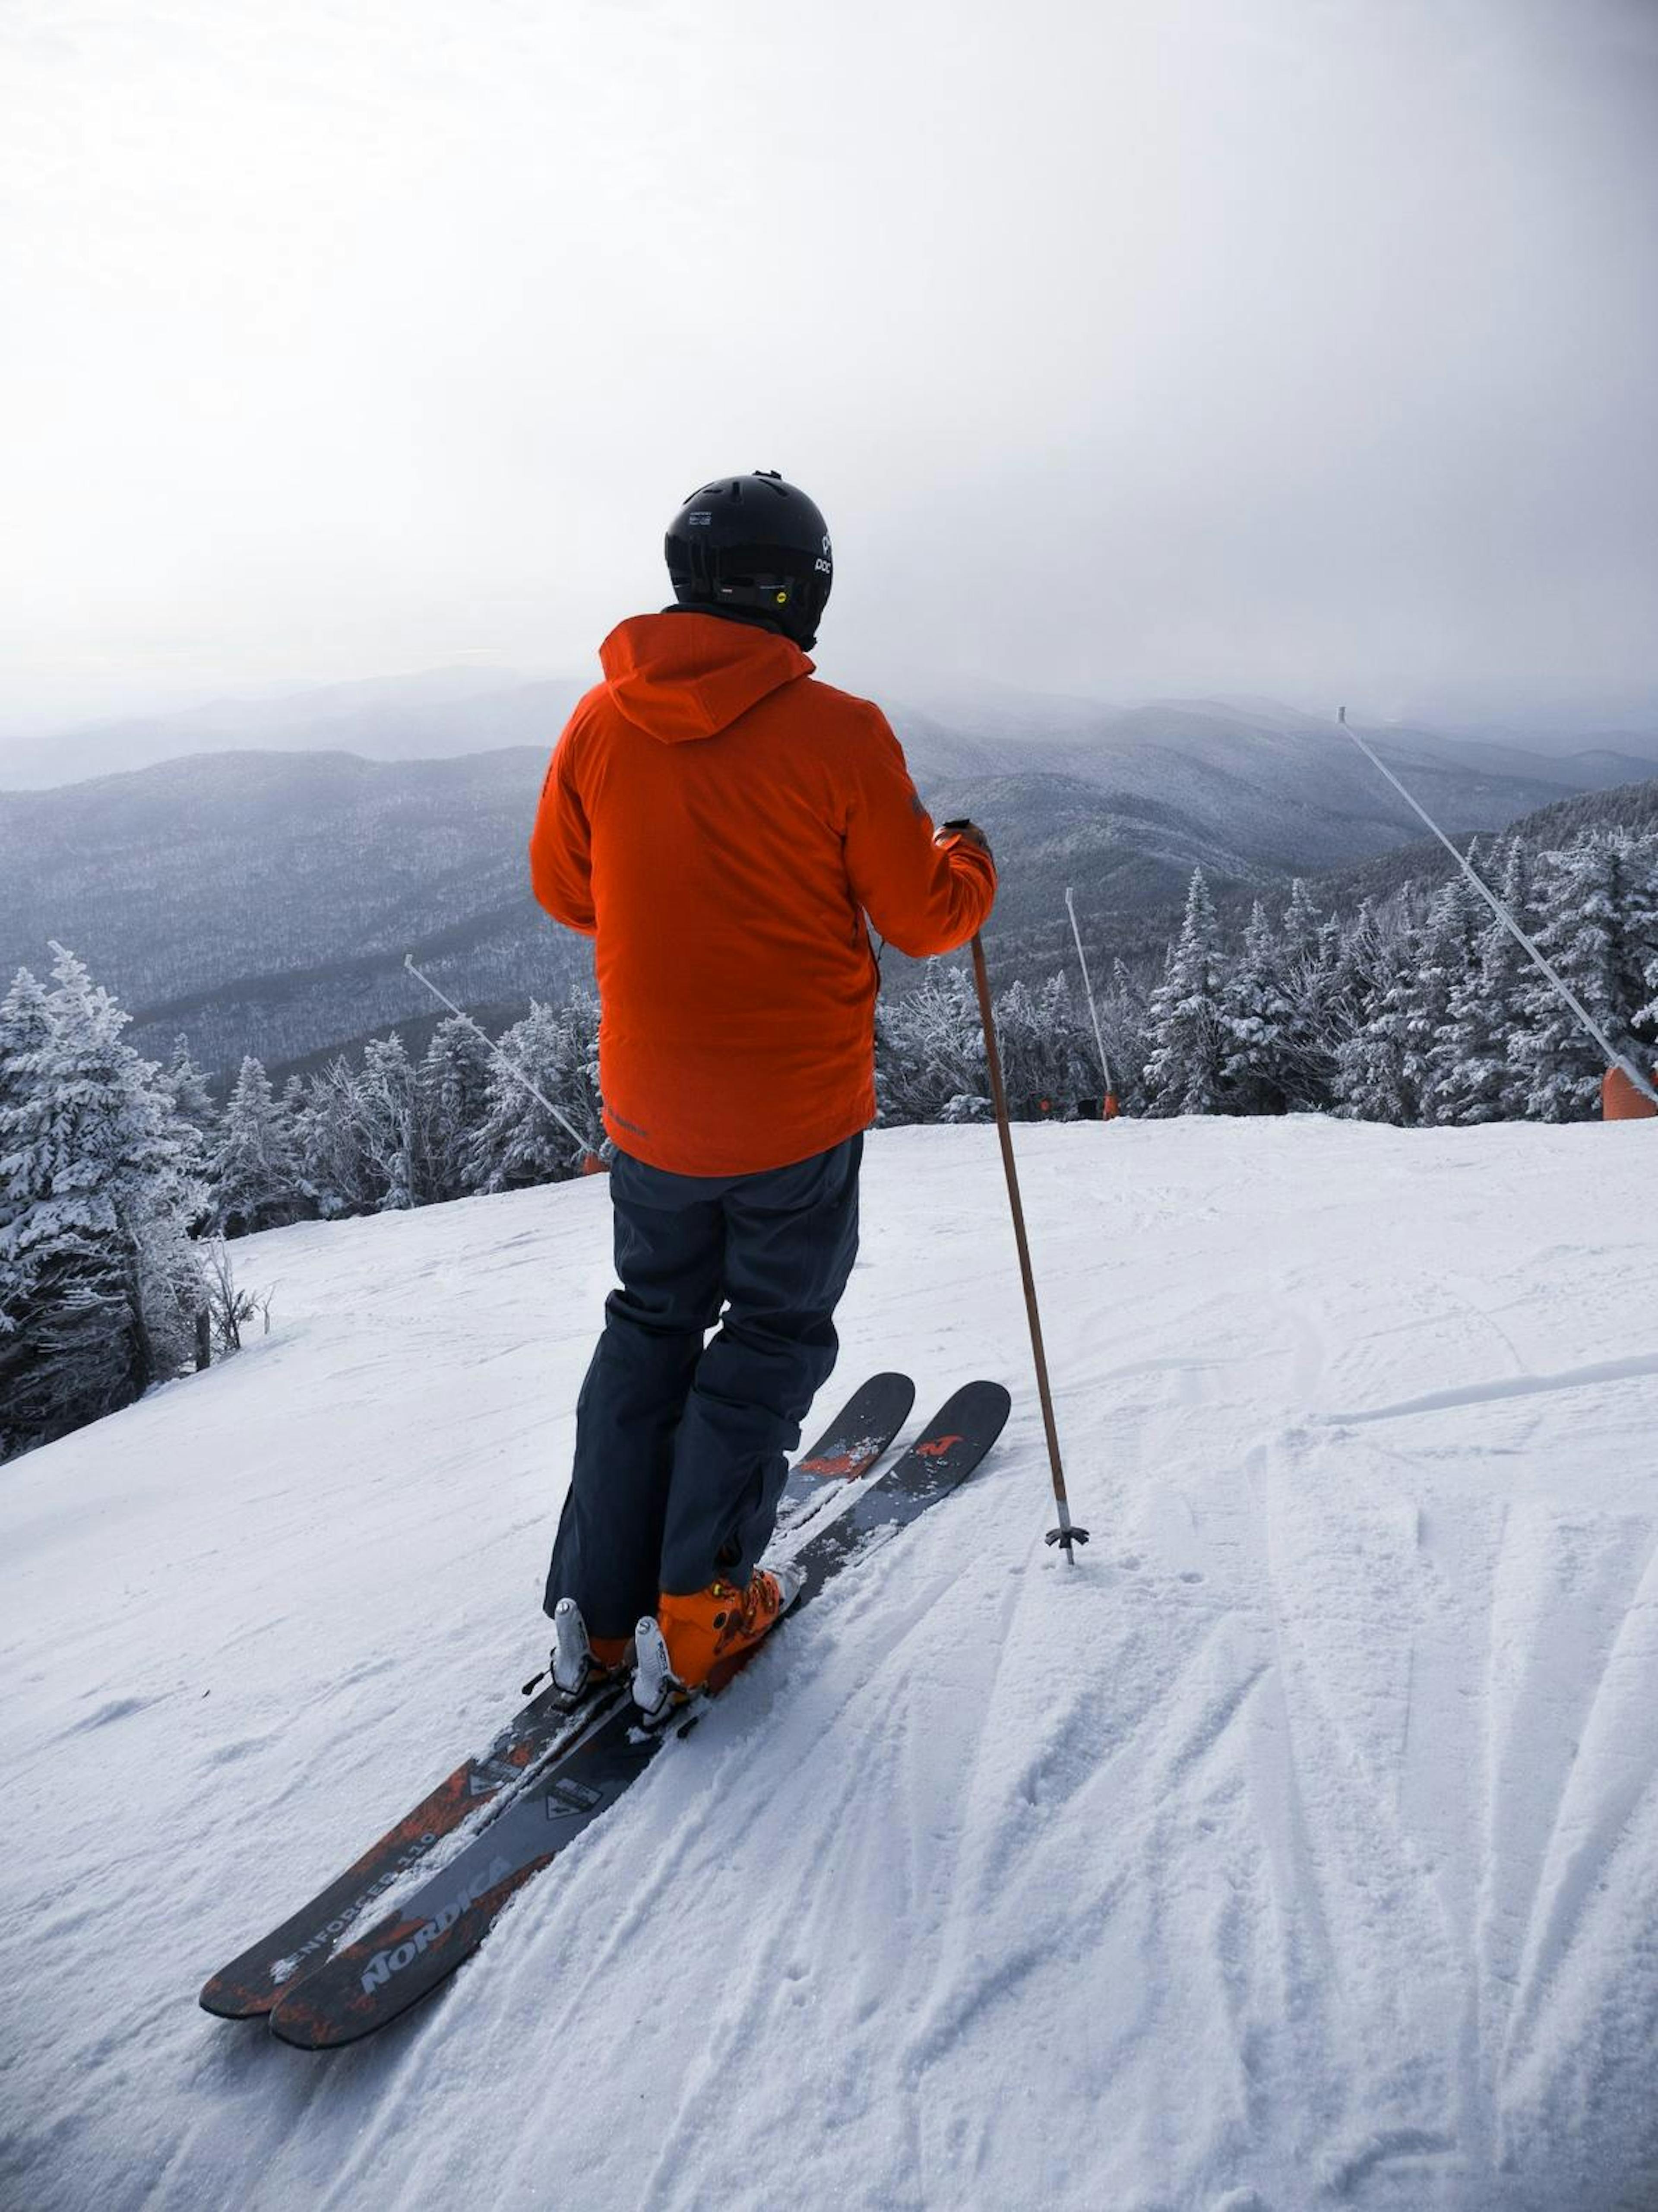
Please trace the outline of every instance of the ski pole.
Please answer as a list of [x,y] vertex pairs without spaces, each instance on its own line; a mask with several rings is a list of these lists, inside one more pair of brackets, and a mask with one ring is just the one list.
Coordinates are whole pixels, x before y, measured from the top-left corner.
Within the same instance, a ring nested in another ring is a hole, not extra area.
[[975,932],[970,943],[975,985],[985,1041],[987,1068],[1016,1239],[1058,1515],[1058,1525],[1047,1534],[1047,1543],[1062,1547],[1068,1563],[1076,1564],[1072,1546],[1088,1541],[1089,1531],[1071,1522],[1066,1483],[1011,1129],[1011,1123],[997,1041],[986,960],[981,935]]
[[456,1005],[416,964],[411,952],[405,954],[405,966],[409,972],[477,1034],[501,1066],[558,1122],[578,1146],[584,1161],[594,1158],[592,1144],[576,1130],[570,1121],[499,1047],[471,1017]]

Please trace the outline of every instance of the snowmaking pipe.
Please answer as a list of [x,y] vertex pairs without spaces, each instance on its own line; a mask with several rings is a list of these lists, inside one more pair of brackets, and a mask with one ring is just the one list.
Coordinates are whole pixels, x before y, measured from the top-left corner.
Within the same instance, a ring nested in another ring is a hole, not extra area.
[[569,1120],[499,1047],[471,1017],[458,1006],[416,965],[411,952],[405,954],[405,967],[428,990],[477,1034],[498,1064],[568,1133],[585,1159],[592,1157],[593,1147],[590,1139],[578,1132]]
[[1072,889],[1067,886],[1065,897],[1078,957],[1084,988],[1101,1066],[1105,1094],[1108,1097],[1113,1091],[1108,1061],[1104,1045],[1087,961],[1075,907]]
[[1604,1030],[1512,914],[1422,806],[1349,721],[1345,704],[1339,711],[1339,726],[1418,816],[1457,864],[1468,882],[1553,988],[1602,1052],[1607,1066],[1619,1068],[1640,1093],[1658,1107],[1658,1088],[1629,1056],[1617,1049]]
[[1027,1233],[1011,1137],[1010,1117],[998,1046],[986,960],[981,935],[975,932],[970,942],[975,980],[986,1046],[987,1063],[1016,1239],[1059,1523],[1047,1534],[1047,1542],[1062,1547],[1068,1564],[1076,1565],[1072,1546],[1087,1542],[1089,1531],[1072,1523]]

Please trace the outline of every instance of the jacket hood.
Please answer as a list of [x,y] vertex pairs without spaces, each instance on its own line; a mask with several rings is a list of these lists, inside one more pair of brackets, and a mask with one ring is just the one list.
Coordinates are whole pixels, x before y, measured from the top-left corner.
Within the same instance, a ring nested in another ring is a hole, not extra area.
[[659,741],[671,744],[705,738],[720,732],[772,692],[811,672],[815,665],[791,640],[714,615],[666,613],[629,618],[611,632],[600,647],[601,664],[610,695],[626,720]]

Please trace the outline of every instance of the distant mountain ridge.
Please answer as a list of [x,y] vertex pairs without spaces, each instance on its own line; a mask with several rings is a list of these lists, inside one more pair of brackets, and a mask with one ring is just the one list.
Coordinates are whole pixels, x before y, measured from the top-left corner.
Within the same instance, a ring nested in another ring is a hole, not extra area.
[[[1203,866],[1218,894],[1276,896],[1296,875],[1315,876],[1378,857],[1420,839],[1420,823],[1333,723],[1276,707],[1249,715],[1242,708],[1179,702],[1105,715],[1091,732],[1080,717],[1049,744],[1013,738],[1005,756],[1023,752],[1032,769],[1023,779],[991,772],[994,742],[924,726],[903,731],[918,777],[940,814],[971,814],[990,827],[1003,874],[994,929],[1003,967],[1028,976],[1050,972],[1070,956],[1063,890],[1070,884],[1090,918],[1093,945],[1133,963],[1158,955],[1179,914],[1192,866]],[[1600,752],[1556,757],[1421,731],[1370,732],[1366,736],[1450,834],[1465,840],[1577,795],[1653,776],[1658,763]]]
[[[529,744],[550,746],[578,697],[598,678],[598,667],[549,674],[465,663],[398,676],[296,686],[257,698],[226,698],[168,713],[101,721],[0,746],[0,791],[52,788],[211,752],[342,750],[380,762],[446,758]],[[988,687],[969,694],[926,696],[890,708],[894,720],[919,748],[934,739],[955,773],[993,772],[1008,767],[1007,749],[1041,745],[1048,767],[1073,747],[1090,757],[1129,759],[1148,748],[1207,747],[1266,732],[1308,737],[1332,725],[1266,699],[1171,699],[1127,707],[1082,698]],[[1531,745],[1504,727],[1483,743],[1468,732],[1445,734],[1387,726],[1388,743],[1406,746],[1420,735],[1448,759],[1462,748],[1462,765],[1578,788],[1620,782],[1658,769],[1658,729],[1639,738],[1590,736],[1576,749],[1560,740]]]
[[271,698],[219,700],[176,713],[102,722],[0,748],[0,790],[44,789],[159,765],[185,757],[226,752],[338,750],[380,763],[447,758],[528,744],[551,744],[576,701],[597,676],[526,677],[512,671],[462,665],[401,677],[301,687]]
[[[1519,836],[1539,848],[1568,844],[1585,830],[1623,830],[1641,836],[1658,832],[1658,775],[1640,781],[1558,800],[1507,825],[1504,835]],[[1379,903],[1409,884],[1429,889],[1449,880],[1456,866],[1437,841],[1424,838],[1384,854],[1313,878],[1309,886],[1321,909],[1350,915],[1364,898]]]
[[[530,899],[525,849],[541,778],[562,715],[544,686],[522,685],[512,696],[537,724],[534,743],[430,759],[372,760],[343,749],[222,750],[47,790],[0,793],[0,974],[46,964],[49,938],[72,945],[137,1016],[134,1041],[157,1054],[183,1029],[203,1063],[222,1073],[249,1051],[279,1066],[427,1014],[431,1003],[402,967],[410,948],[461,1003],[503,1010],[562,994],[592,970],[588,945],[550,924]],[[1419,836],[1418,823],[1333,725],[1286,708],[1186,701],[1127,710],[1001,696],[960,725],[916,709],[894,714],[919,781],[936,815],[973,814],[990,832],[1003,875],[991,950],[1000,971],[1045,973],[1067,957],[1064,890],[1074,884],[1094,945],[1135,961],[1159,951],[1194,865],[1205,867],[1219,894],[1277,896],[1295,873],[1318,875],[1374,860]],[[1564,758],[1408,731],[1375,739],[1452,834],[1463,837],[1652,772],[1655,764],[1594,753]],[[500,694],[468,692],[475,672],[460,672],[434,713],[496,712]],[[379,712],[383,699],[310,701],[326,715]],[[888,954],[889,986],[903,988],[908,963]]]
[[399,1018],[424,996],[401,968],[405,950],[415,949],[471,997],[515,1001],[562,995],[591,965],[585,942],[556,929],[533,905],[527,887],[526,837],[547,757],[540,748],[428,763],[374,763],[344,753],[216,755],[46,793],[0,794],[0,968],[41,964],[47,938],[70,943],[137,1016],[135,1042],[155,1052],[182,1028],[205,1064],[222,1071],[250,1050],[276,1062]]

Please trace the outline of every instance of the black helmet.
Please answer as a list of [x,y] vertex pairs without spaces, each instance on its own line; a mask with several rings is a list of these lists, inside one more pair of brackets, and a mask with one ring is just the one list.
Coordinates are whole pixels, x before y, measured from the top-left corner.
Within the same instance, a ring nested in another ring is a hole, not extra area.
[[705,485],[684,500],[665,534],[665,551],[676,599],[682,606],[703,606],[767,619],[804,648],[811,648],[829,596],[833,571],[830,538],[822,514],[811,499],[773,471],[757,471],[747,476],[720,478]]

